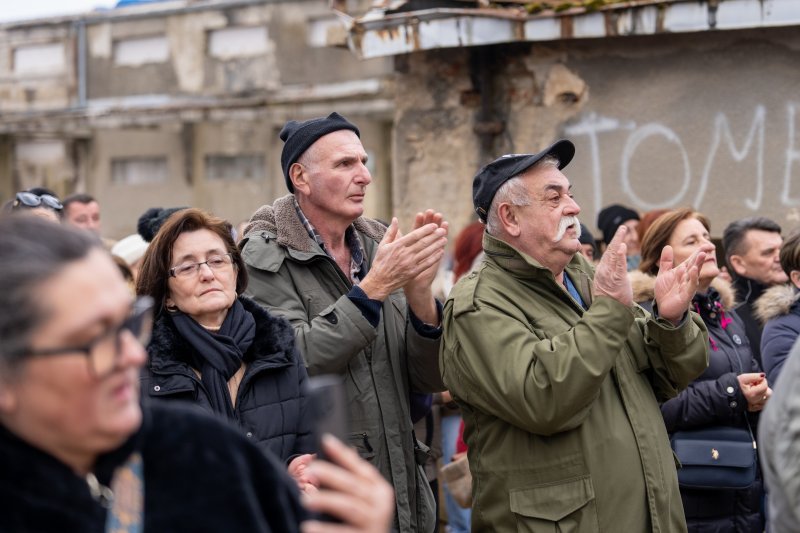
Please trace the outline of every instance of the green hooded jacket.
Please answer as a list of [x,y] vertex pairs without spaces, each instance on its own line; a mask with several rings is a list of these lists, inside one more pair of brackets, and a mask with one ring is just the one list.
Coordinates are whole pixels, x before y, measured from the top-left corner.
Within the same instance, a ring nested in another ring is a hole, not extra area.
[[[424,462],[424,458],[416,455],[409,406],[409,392],[437,392],[443,390],[438,364],[439,339],[426,338],[418,334],[408,319],[408,307],[402,290],[394,291],[383,303],[380,323],[374,328],[347,295],[353,284],[310,236],[297,215],[292,196],[287,195],[257,210],[245,232],[246,237],[241,244],[243,257],[248,269],[249,281],[246,293],[272,313],[285,317],[294,326],[297,345],[304,359],[309,375],[336,374],[344,376],[350,426],[349,443],[357,449],[362,457],[372,463],[394,487],[396,498],[395,529],[404,532],[428,532],[433,530],[435,518],[433,496],[418,460]],[[370,268],[385,227],[371,219],[359,218],[353,223],[365,252],[365,260]]]
[[707,334],[701,320],[692,312],[678,327],[652,317],[638,306],[626,307],[610,297],[592,298],[593,267],[577,253],[565,269],[589,310],[585,310],[541,263],[484,233],[485,263],[455,286],[445,306],[440,361],[444,382],[462,408],[473,481],[472,531],[591,532],[686,532],[674,460],[658,403],[674,396],[707,367]]

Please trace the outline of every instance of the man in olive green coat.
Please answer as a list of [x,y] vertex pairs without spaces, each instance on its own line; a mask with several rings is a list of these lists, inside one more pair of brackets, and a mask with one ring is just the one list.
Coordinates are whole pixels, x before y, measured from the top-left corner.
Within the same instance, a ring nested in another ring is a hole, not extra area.
[[487,259],[476,272],[457,284],[445,306],[440,362],[445,383],[463,409],[473,482],[473,531],[673,532],[686,530],[673,457],[658,405],[674,395],[707,367],[707,334],[699,318],[687,312],[704,254],[698,254],[673,267],[671,247],[662,252],[654,317],[635,305],[626,272],[625,228],[621,226],[595,270],[580,254],[578,207],[561,170],[575,153],[571,142],[562,140],[539,154],[505,156],[484,167],[474,178],[473,193],[477,213],[488,224],[483,243]]
[[281,159],[289,194],[253,214],[242,248],[249,275],[248,294],[269,310],[288,319],[295,328],[296,339],[310,375],[335,374],[343,376],[350,418],[349,443],[357,448],[361,456],[372,463],[394,487],[396,499],[395,531],[430,532],[435,524],[433,496],[420,465],[426,461],[414,442],[409,401],[411,392],[435,392],[443,389],[438,364],[438,352],[441,335],[441,306],[434,299],[430,288],[446,245],[447,223],[434,211],[418,214],[412,231],[402,236],[395,218],[388,228],[362,216],[365,191],[371,180],[358,128],[336,113],[303,122],[289,121],[280,134],[285,143]]

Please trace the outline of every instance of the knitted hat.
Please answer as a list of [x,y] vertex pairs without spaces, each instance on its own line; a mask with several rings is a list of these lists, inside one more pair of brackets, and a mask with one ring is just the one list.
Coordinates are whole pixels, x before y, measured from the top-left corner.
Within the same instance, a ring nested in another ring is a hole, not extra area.
[[149,244],[137,233],[128,236],[115,243],[111,249],[111,254],[122,259],[129,267],[143,257]]
[[620,225],[629,220],[639,220],[640,217],[638,213],[624,206],[617,204],[613,204],[601,210],[598,215],[597,225],[603,234],[603,239],[606,244],[610,242]]
[[280,138],[285,142],[281,156],[281,164],[288,190],[293,193],[294,191],[289,172],[290,167],[296,162],[309,147],[322,137],[330,133],[341,130],[350,130],[360,137],[360,132],[358,128],[336,112],[332,112],[329,116],[311,119],[304,122],[290,121],[286,123],[280,133]]
[[138,220],[137,226],[137,230],[140,236],[147,242],[151,242],[164,222],[174,213],[188,207],[177,207],[175,208],[150,208],[142,214]]

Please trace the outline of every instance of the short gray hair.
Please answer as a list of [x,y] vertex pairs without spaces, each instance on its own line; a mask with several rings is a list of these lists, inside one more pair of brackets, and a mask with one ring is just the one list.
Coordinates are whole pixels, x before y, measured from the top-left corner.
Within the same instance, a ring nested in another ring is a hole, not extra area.
[[58,273],[68,264],[86,257],[93,248],[102,248],[102,243],[85,230],[76,229],[26,214],[14,215],[0,215],[0,304],[0,371],[13,370],[25,355],[25,350],[30,349],[31,334],[46,318],[41,304],[49,295],[39,293],[38,288]]
[[558,168],[560,164],[559,159],[553,156],[546,156],[520,174],[513,177],[504,183],[497,191],[492,201],[487,215],[486,228],[488,233],[494,236],[499,236],[502,232],[502,224],[499,217],[498,208],[502,203],[509,203],[515,206],[526,206],[531,204],[530,195],[523,183],[521,177],[534,171],[544,168],[553,167]]

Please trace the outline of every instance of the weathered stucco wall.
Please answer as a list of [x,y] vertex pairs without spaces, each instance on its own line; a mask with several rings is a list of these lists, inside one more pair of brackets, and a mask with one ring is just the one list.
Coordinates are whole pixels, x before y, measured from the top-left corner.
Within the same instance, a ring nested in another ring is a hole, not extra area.
[[[491,48],[492,68],[480,70],[470,59],[478,49],[417,53],[398,63],[395,181],[400,190],[394,207],[405,214],[437,200],[437,205],[448,214],[456,230],[471,219],[471,177],[482,164],[503,153],[538,151],[556,138],[569,137],[578,147],[575,159],[566,170],[582,209],[581,219],[594,231],[598,209],[616,201],[643,211],[660,207],[694,206],[711,217],[713,234],[717,237],[731,220],[756,214],[770,216],[789,229],[800,222],[800,141],[797,137],[800,73],[795,67],[800,56],[800,36],[793,28],[578,41],[539,45],[510,45]],[[486,115],[504,126],[483,146],[473,129]],[[488,104],[479,102],[487,87],[492,91]]]

